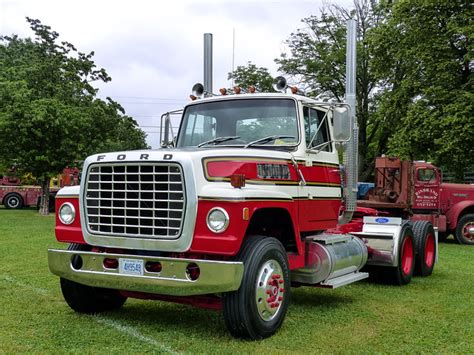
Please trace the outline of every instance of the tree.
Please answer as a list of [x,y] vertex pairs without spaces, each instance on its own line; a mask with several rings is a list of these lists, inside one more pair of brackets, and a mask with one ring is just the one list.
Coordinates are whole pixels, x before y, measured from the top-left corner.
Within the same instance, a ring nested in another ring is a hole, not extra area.
[[434,2],[419,1],[399,1],[385,6],[386,21],[373,31],[373,47],[377,59],[374,64],[377,72],[386,79],[379,95],[381,104],[378,110],[379,116],[385,118],[387,123],[397,128],[392,136],[383,137],[388,140],[389,153],[398,155],[405,158],[431,160],[450,169],[460,175],[465,166],[474,164],[474,157],[472,143],[474,100],[472,71],[474,66],[472,61],[474,37],[472,22],[474,15],[474,7],[467,1],[458,0],[454,1],[442,0]]
[[246,89],[251,86],[255,86],[258,91],[265,92],[274,92],[273,85],[273,79],[267,68],[262,67],[258,67],[254,64],[249,61],[247,66],[239,66],[232,72],[228,73],[228,80],[233,79],[236,85]]
[[359,127],[359,152],[360,174],[363,180],[372,172],[373,158],[380,153],[377,149],[372,151],[368,148],[376,139],[377,126],[372,120],[372,114],[375,109],[375,91],[379,78],[373,73],[372,66],[373,55],[369,42],[370,31],[378,25],[381,19],[376,0],[354,0],[355,13],[351,14],[345,9],[336,5],[331,5],[321,10],[321,15],[302,19],[304,27],[291,34],[287,42],[291,54],[284,53],[275,61],[280,65],[279,70],[293,76],[294,80],[305,86],[307,95],[333,98],[340,102],[344,98],[345,88],[346,28],[346,20],[354,15],[358,23],[357,46],[357,116]]
[[4,165],[16,166],[23,171],[28,171],[38,178],[42,188],[42,205],[39,213],[48,214],[49,184],[51,177],[60,173],[66,166],[70,166],[90,154],[122,147],[126,149],[146,147],[144,134],[133,119],[125,115],[119,104],[109,99],[105,101],[96,98],[97,90],[90,84],[96,81],[109,82],[111,79],[104,69],[98,69],[92,59],[94,53],[85,54],[77,51],[71,43],[58,41],[59,34],[38,20],[26,18],[35,34],[35,40],[18,38],[17,35],[0,37],[0,154]]

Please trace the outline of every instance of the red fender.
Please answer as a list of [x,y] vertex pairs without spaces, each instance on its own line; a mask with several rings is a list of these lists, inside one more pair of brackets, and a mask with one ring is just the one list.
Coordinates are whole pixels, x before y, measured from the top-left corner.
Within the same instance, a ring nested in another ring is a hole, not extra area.
[[472,200],[466,200],[455,204],[447,211],[446,215],[447,219],[447,223],[449,227],[448,229],[453,230],[455,229],[460,216],[464,210],[470,207],[474,207],[474,201]]

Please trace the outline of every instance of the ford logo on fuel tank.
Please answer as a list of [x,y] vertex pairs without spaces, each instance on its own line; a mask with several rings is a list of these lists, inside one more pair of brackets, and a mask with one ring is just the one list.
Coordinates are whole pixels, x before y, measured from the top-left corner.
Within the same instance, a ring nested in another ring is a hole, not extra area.
[[383,218],[384,217],[380,218],[376,218],[375,221],[377,223],[379,223],[384,224],[389,222],[389,219],[387,218]]

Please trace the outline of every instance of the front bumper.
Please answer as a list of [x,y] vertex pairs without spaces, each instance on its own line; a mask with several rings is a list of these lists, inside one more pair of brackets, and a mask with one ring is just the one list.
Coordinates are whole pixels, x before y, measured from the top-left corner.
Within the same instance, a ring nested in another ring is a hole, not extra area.
[[[49,268],[52,273],[65,279],[89,286],[150,293],[178,296],[184,296],[210,294],[237,290],[240,286],[242,279],[244,267],[242,262],[232,262],[161,257],[89,252],[81,251],[48,249],[48,256]],[[143,260],[143,265],[147,262],[160,262],[162,266],[161,272],[157,273],[144,271],[142,275],[121,274],[118,269],[108,269],[103,266],[105,258],[121,259],[120,258]],[[199,265],[200,275],[198,279],[193,281],[189,279],[186,273],[186,268],[191,262]],[[81,268],[74,268],[72,260],[78,256],[82,259]]]

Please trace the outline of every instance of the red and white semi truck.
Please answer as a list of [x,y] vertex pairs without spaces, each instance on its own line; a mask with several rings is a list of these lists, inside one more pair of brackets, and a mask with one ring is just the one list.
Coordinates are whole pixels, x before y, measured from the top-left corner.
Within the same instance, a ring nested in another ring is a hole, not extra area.
[[[164,142],[164,149],[99,154],[88,157],[83,165],[81,186],[62,188],[56,196],[57,215],[56,240],[69,244],[68,250],[50,249],[48,253],[50,271],[59,276],[63,296],[70,307],[78,312],[97,312],[121,308],[128,297],[173,301],[222,310],[227,327],[233,336],[251,339],[261,339],[272,335],[279,329],[286,315],[291,286],[337,288],[369,277],[364,268],[369,267],[393,284],[403,285],[409,283],[415,273],[425,276],[431,275],[436,261],[437,239],[431,223],[424,221],[413,224],[396,217],[377,216],[376,210],[366,208],[356,211],[357,173],[357,126],[355,118],[355,46],[348,45],[348,68],[347,103],[339,104],[317,101],[300,95],[281,93],[255,93],[215,96],[194,100],[184,108],[177,139]],[[349,26],[349,43],[355,44],[355,27]],[[338,147],[345,150],[344,167],[339,160]],[[286,90],[286,84],[280,80],[279,89]]]

